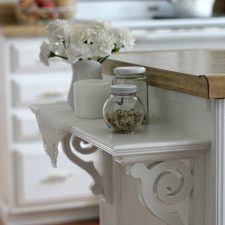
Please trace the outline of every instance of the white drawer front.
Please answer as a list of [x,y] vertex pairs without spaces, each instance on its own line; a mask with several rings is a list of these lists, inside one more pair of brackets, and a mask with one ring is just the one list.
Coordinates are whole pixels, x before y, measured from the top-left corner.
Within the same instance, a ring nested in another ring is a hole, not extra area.
[[[38,146],[31,146],[31,149],[27,151],[16,151],[16,166],[15,170],[17,179],[17,204],[21,206],[32,204],[51,204],[55,202],[67,202],[76,202],[79,206],[79,201],[82,206],[90,204],[95,204],[97,198],[93,195],[89,189],[90,184],[93,182],[91,177],[84,171],[77,166],[70,162],[68,158],[62,153],[59,154],[58,163],[58,168],[53,168],[48,157],[44,152],[43,148],[40,144],[38,152],[37,150]],[[97,161],[97,155],[93,155],[87,156],[86,154],[87,160],[94,159]],[[36,153],[34,152],[36,149]]]
[[31,74],[36,73],[41,71],[47,73],[54,73],[55,71],[62,70],[60,71],[70,70],[69,66],[66,63],[59,59],[54,59],[54,61],[50,64],[54,64],[49,67],[47,67],[41,63],[39,57],[40,47],[42,40],[40,39],[35,39],[31,40],[27,39],[28,40],[19,40],[10,44],[10,54],[11,68],[11,72],[14,74],[22,74],[31,72],[33,73]]
[[35,116],[31,111],[25,110],[22,110],[14,112],[13,117],[13,125],[14,141],[27,141],[40,139],[40,134],[37,122]]
[[59,75],[55,75],[54,77],[30,76],[15,77],[18,79],[13,79],[12,82],[12,96],[13,106],[23,106],[28,105],[34,103],[43,103],[52,102],[60,100],[65,100],[69,88],[71,75],[66,75],[65,76]]

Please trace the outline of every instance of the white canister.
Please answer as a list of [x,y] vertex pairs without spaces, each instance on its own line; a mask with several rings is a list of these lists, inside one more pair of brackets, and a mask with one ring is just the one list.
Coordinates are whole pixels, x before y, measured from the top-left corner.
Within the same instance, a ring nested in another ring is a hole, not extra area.
[[77,118],[90,119],[99,119],[103,118],[103,111],[102,113],[103,106],[106,100],[109,98],[110,94],[109,90],[110,84],[111,82],[107,80],[97,79],[86,79],[84,80],[80,80],[74,83],[74,111],[75,115]]

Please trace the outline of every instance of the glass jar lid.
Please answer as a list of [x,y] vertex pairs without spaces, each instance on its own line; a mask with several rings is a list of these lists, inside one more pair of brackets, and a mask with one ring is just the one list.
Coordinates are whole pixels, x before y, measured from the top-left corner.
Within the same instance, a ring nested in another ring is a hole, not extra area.
[[124,84],[122,85],[111,85],[110,88],[110,92],[113,94],[133,94],[137,92],[137,86],[135,85]]
[[121,75],[136,74],[140,74],[140,75],[144,73],[145,73],[146,69],[145,67],[136,66],[132,66],[130,67],[116,67],[114,70],[114,74]]

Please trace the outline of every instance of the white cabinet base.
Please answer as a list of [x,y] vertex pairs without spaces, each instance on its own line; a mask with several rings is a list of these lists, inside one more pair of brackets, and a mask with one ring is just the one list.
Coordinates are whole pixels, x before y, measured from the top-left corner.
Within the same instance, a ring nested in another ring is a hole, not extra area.
[[50,67],[46,67],[40,63],[38,58],[39,48],[44,37],[23,37],[19,38],[7,38],[0,41],[0,57],[1,61],[0,72],[0,131],[1,129],[0,141],[0,219],[4,225],[26,225],[68,222],[72,220],[78,220],[94,218],[98,217],[98,199],[92,194],[88,188],[92,181],[91,177],[79,168],[74,167],[65,156],[61,163],[57,169],[53,169],[48,158],[44,151],[35,117],[28,108],[28,105],[36,103],[47,103],[65,99],[71,78],[71,67],[63,62],[58,62]]
[[56,210],[39,209],[39,210],[36,209],[32,212],[27,212],[25,209],[23,213],[21,207],[17,212],[17,209],[8,208],[0,202],[0,216],[2,220],[3,223],[9,225],[24,225],[47,224],[60,223],[74,221],[86,220],[98,218],[99,212],[98,207],[96,206],[80,208],[73,207],[69,208],[63,207]]

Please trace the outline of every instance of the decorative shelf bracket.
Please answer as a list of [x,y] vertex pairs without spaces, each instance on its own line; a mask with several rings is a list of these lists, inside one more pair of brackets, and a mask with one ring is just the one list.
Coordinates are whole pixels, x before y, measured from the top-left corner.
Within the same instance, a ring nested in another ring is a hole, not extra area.
[[75,151],[76,151],[82,154],[90,154],[98,150],[98,148],[84,141],[78,137],[69,133],[69,134],[66,135],[62,141],[62,147],[64,152],[70,160],[90,174],[94,181],[94,184],[91,185],[90,188],[93,194],[98,195],[103,193],[103,181],[102,177],[95,167],[93,161],[89,161],[87,162],[78,157],[75,153]]
[[173,210],[169,209],[169,207],[182,201],[190,195],[193,185],[193,181],[191,170],[185,164],[178,160],[172,160],[170,161],[165,161],[157,163],[154,163],[147,167],[143,164],[137,164],[133,165],[128,168],[128,173],[135,178],[138,179],[139,191],[139,195],[142,201],[149,211],[150,211],[162,221],[169,225],[183,225],[179,213]]

